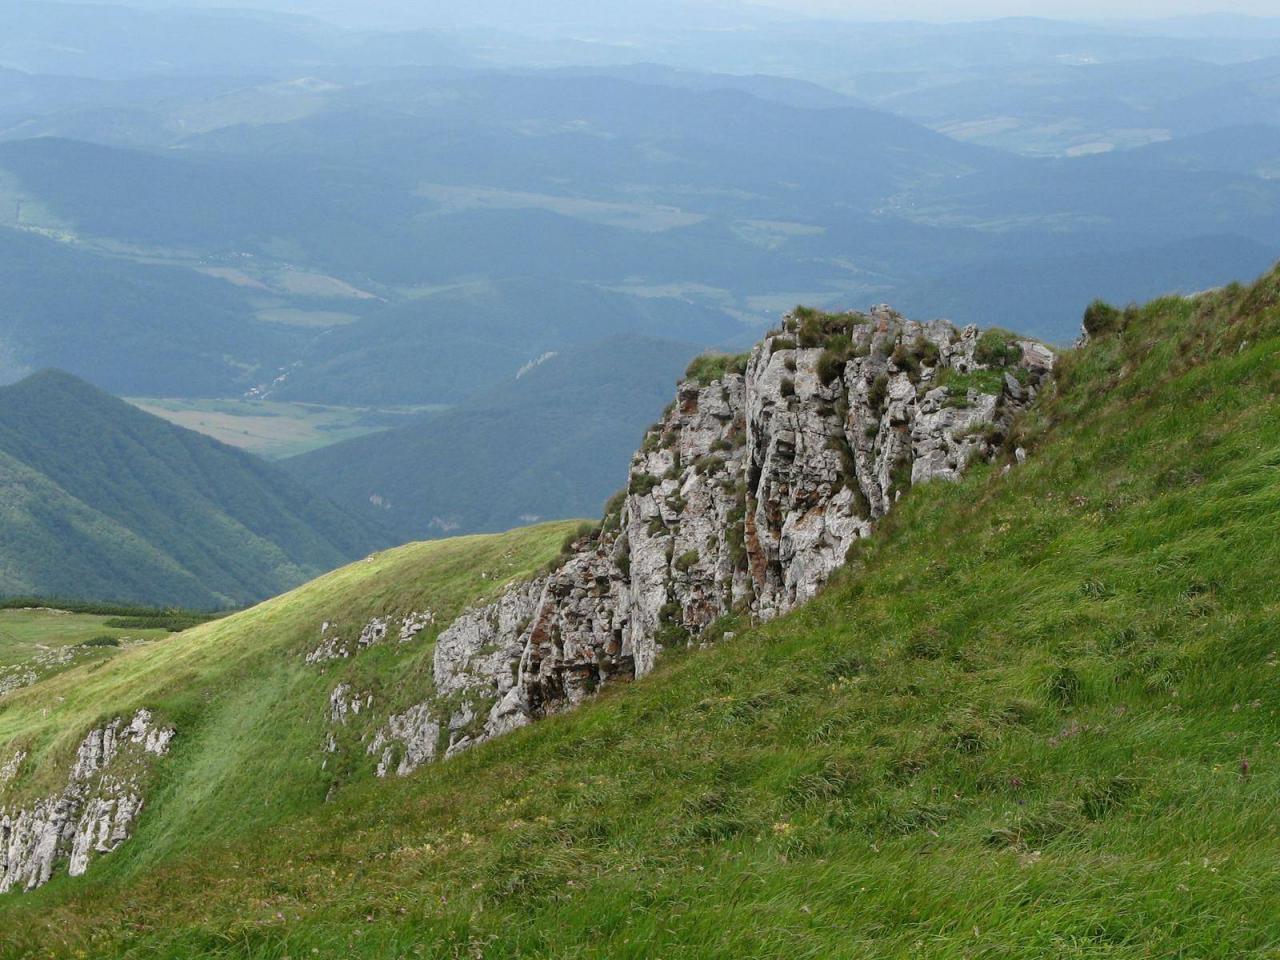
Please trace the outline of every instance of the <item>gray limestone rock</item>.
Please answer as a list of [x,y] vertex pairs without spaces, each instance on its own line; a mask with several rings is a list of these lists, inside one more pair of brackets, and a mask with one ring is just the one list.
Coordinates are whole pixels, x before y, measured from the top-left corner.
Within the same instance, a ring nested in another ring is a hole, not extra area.
[[[175,730],[156,725],[149,710],[139,710],[127,721],[121,717],[89,732],[80,745],[64,790],[14,809],[0,806],[0,894],[15,888],[30,890],[50,880],[56,866],[65,860],[70,876],[83,875],[94,855],[108,853],[127,840],[143,804],[140,783],[148,757],[167,754]],[[8,780],[16,776],[23,754],[5,766]]]
[[[1005,355],[1022,359],[986,378],[978,328],[957,329],[945,321],[917,324],[882,306],[865,315],[793,316],[755,348],[741,372],[727,372],[713,383],[683,382],[663,419],[651,428],[632,462],[626,498],[600,530],[580,540],[559,569],[532,582],[513,585],[498,601],[463,615],[440,634],[435,650],[435,694],[384,724],[370,745],[381,775],[409,772],[420,765],[578,704],[606,684],[644,676],[667,646],[695,644],[704,628],[731,611],[767,621],[814,597],[850,550],[913,484],[958,480],[972,460],[991,456],[1015,415],[1029,404],[1054,366],[1054,353],[1034,341],[1010,340]],[[996,394],[979,389],[995,380]]]

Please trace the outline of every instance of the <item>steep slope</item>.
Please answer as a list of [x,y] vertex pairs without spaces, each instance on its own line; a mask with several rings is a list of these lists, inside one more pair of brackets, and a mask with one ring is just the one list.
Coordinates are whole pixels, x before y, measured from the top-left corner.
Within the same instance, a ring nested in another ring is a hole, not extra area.
[[387,528],[400,540],[507,529],[542,518],[592,516],[619,482],[638,437],[669,398],[671,386],[697,348],[670,341],[624,336],[548,354],[523,374],[452,409],[402,428],[341,443],[281,462],[294,477],[356,514]]
[[[971,458],[991,453],[993,441],[1041,384],[1053,355],[1010,334],[906,321],[885,307],[869,315],[831,315],[800,309],[747,358],[713,354],[695,361],[675,403],[650,431],[633,461],[629,491],[610,504],[604,526],[566,538],[555,562],[500,589],[484,568],[462,581],[492,602],[441,618],[436,605],[395,604],[355,624],[351,613],[384,599],[380,587],[312,624],[308,645],[232,694],[237,717],[275,703],[271,718],[293,717],[293,738],[311,737],[311,745],[236,763],[242,772],[264,762],[302,769],[292,775],[295,811],[317,801],[317,780],[334,790],[360,778],[400,774],[577,703],[601,684],[648,674],[660,650],[687,646],[720,614],[750,607],[760,619],[774,616],[813,595],[851,547],[916,479],[957,476]],[[110,852],[128,839],[143,801],[150,753],[161,756],[210,720],[205,710],[174,721],[171,710],[156,709],[152,683],[127,685],[138,703],[84,733],[63,719],[21,742],[10,759],[18,787],[0,814],[0,889],[40,887],[65,860],[70,875],[83,874],[96,853]],[[236,802],[253,805],[262,794],[267,819],[278,814],[275,779],[247,783],[237,774]],[[188,842],[208,829],[208,811],[182,816],[188,798],[163,807],[183,825],[169,834]],[[206,744],[179,769],[200,771],[226,753],[215,744]],[[231,649],[257,617],[235,618],[219,642]],[[163,648],[147,666],[123,659],[111,665],[119,676],[163,662]],[[328,700],[309,703],[305,695],[329,674]],[[51,687],[35,681],[30,702],[45,703]],[[42,767],[21,776],[27,757],[43,751]],[[151,676],[164,686],[175,681],[163,667]],[[74,764],[56,761],[77,742]],[[365,563],[349,572],[368,585]],[[534,530],[513,542],[541,544]],[[106,668],[94,683],[113,683]],[[265,649],[255,630],[253,649]]]
[[75,593],[90,596],[135,596],[206,597],[197,581],[165,553],[125,527],[72,496],[46,476],[7,455],[0,455],[0,483],[3,487],[0,520],[0,580],[6,594],[63,596]]
[[69,375],[47,370],[0,390],[0,467],[6,476],[0,548],[0,592],[218,607],[240,604],[278,592],[378,546],[378,534],[260,460],[145,413]]
[[942,320],[920,325],[879,306],[866,316],[799,309],[746,356],[709,355],[694,362],[662,419],[650,428],[632,461],[628,485],[607,505],[603,524],[578,538],[556,569],[530,583],[518,585],[485,609],[470,611],[441,635],[427,697],[377,728],[367,751],[379,756],[378,775],[406,772],[582,702],[606,684],[645,676],[663,651],[694,645],[719,618],[736,613],[769,620],[812,598],[849,554],[915,483],[958,479],[971,461],[991,457],[1007,437],[1012,419],[1034,398],[1052,369],[1054,355],[1041,345],[1001,331],[958,330]]
[[[267,603],[176,636],[124,650],[89,670],[78,668],[8,694],[0,704],[0,739],[6,743],[0,777],[7,791],[0,809],[0,889],[40,884],[55,866],[81,872],[91,852],[107,851],[127,837],[144,795],[157,803],[151,856],[163,848],[179,854],[194,836],[212,837],[231,823],[269,824],[313,808],[350,776],[352,763],[325,748],[336,732],[331,710],[395,706],[412,701],[431,672],[432,642],[441,629],[472,604],[486,602],[512,581],[529,577],[553,558],[573,523],[527,528],[500,536],[463,538],[411,545],[376,554]],[[311,654],[317,642],[332,650],[343,638],[362,658],[346,676],[366,687],[376,679],[377,695],[353,704],[331,696],[334,669]],[[161,770],[157,785],[144,753],[164,755],[176,730],[174,766]],[[157,746],[115,763],[121,747],[138,746],[129,729]]]
[[[1028,459],[910,490],[823,593],[802,609],[756,628],[743,616],[718,622],[711,651],[660,657],[655,676],[402,780],[353,785],[307,816],[267,828],[219,815],[230,809],[262,817],[262,792],[218,792],[220,770],[172,755],[157,767],[168,780],[130,842],[75,881],[57,878],[40,892],[0,901],[4,956],[532,956],[1264,956],[1276,939],[1280,844],[1271,819],[1280,773],[1274,765],[1274,612],[1277,607],[1280,434],[1280,272],[1253,288],[1090,316],[1094,343],[1059,362],[1054,383],[1012,429]],[[0,712],[0,740],[61,741],[36,769],[57,772],[91,724],[144,706],[151,694],[102,699],[120,683],[99,674],[60,679],[77,713],[41,719],[33,692]],[[346,706],[395,643],[330,663],[316,698],[347,670],[370,670],[335,700],[312,703],[311,739],[322,740],[327,703]],[[180,856],[163,824],[185,797],[193,814],[206,796],[218,829],[211,844],[198,817]],[[319,640],[319,606],[301,613],[288,670]],[[350,708],[332,723],[340,741],[353,726]],[[200,635],[177,638],[196,657]],[[263,608],[284,617],[290,597]]]

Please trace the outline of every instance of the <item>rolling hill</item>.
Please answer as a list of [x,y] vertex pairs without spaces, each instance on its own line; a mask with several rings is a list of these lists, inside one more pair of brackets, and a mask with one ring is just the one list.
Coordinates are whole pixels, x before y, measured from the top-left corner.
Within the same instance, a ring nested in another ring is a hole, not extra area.
[[290,344],[298,339],[294,330],[255,321],[245,296],[229,284],[188,270],[111,258],[27,232],[0,228],[0,377],[8,383],[41,368],[55,367],[94,381],[98,387],[128,395],[233,396],[274,375],[277,362],[291,355]]
[[[91,97],[74,81],[25,75],[6,81],[37,115],[0,132],[0,223],[60,238],[59,244],[0,233],[14,266],[0,269],[0,369],[60,367],[128,396],[238,397],[287,373],[275,396],[331,404],[455,403],[501,381],[530,359],[570,344],[552,329],[601,320],[597,338],[621,332],[714,344],[735,318],[756,331],[797,300],[842,309],[887,300],[962,323],[1035,322],[1034,334],[1067,341],[1091,291],[1128,303],[1189,284],[1204,288],[1259,269],[1280,235],[1274,128],[1260,102],[1252,126],[1224,111],[1219,125],[1165,126],[1165,114],[1204,112],[1178,100],[1177,73],[1189,93],[1224,102],[1219,74],[1248,74],[1261,99],[1271,98],[1273,64],[1140,59],[1145,39],[1029,20],[980,26],[961,44],[955,28],[912,27],[896,38],[868,28],[833,27],[834,43],[867,43],[869,58],[892,50],[916,66],[889,77],[885,63],[866,83],[902,84],[928,99],[953,71],[927,67],[921,50],[961,45],[960,85],[977,89],[929,123],[1001,124],[1007,115],[1089,150],[1131,144],[1096,141],[1093,122],[1072,126],[1097,100],[1123,104],[1135,82],[1163,105],[1145,120],[1105,110],[1095,120],[1151,146],[1094,155],[1033,158],[962,142],[889,110],[912,111],[888,91],[873,97],[881,109],[802,82],[635,65],[540,69],[421,64],[410,39],[384,63],[356,69],[335,53],[290,78],[157,77],[153,90],[127,71]],[[1119,60],[1086,68],[1057,62],[1079,43],[1091,52],[1108,36]],[[1036,86],[1043,70],[1057,82],[1085,84],[1069,101]],[[142,343],[167,352],[159,375],[137,361]],[[1024,65],[1007,44],[1036,43]],[[977,50],[998,59],[984,73]],[[784,49],[798,37],[772,37]]]
[[[549,277],[526,277],[457,284],[378,310],[366,318],[318,333],[282,381],[272,386],[270,395],[276,399],[349,404],[456,404],[513,381],[521,369],[550,352],[578,352],[585,363],[589,347],[614,338],[657,339],[682,342],[687,357],[702,348],[751,337],[746,327],[723,311],[674,296],[631,296],[594,285]],[[594,349],[589,358],[616,367],[616,357],[605,349]],[[662,392],[669,384],[665,367],[655,371],[663,378],[646,385],[649,392]],[[582,369],[579,374],[599,383],[601,372]]]
[[43,371],[0,390],[0,469],[5,481],[0,516],[0,593],[133,601],[207,608],[238,606],[280,591],[370,551],[381,542],[380,535],[266,463],[196,433],[173,426],[62,372]]
[[662,410],[675,380],[698,349],[687,344],[630,336],[619,336],[549,355],[524,373],[449,410],[396,429],[343,442],[280,462],[293,477],[360,517],[387,529],[393,538],[404,541],[458,533],[493,532],[544,519],[593,515],[618,484],[638,438]]
[[[736,616],[716,625],[712,649],[668,648],[648,678],[611,687],[577,708],[401,778],[376,779],[367,755],[365,710],[401,709],[430,668],[441,623],[548,560],[567,526],[420,545],[382,555],[238,615],[58,676],[8,698],[0,715],[0,755],[21,755],[5,803],[42,795],[94,725],[146,708],[177,731],[132,839],[77,878],[59,875],[37,892],[0,897],[0,957],[435,957],[1156,956],[1265,957],[1276,941],[1280,843],[1273,823],[1276,655],[1280,433],[1280,271],[1249,287],[1090,314],[1091,343],[1060,358],[1051,385],[1010,430],[1007,464],[976,468],[961,481],[913,487],[817,599],[764,626]],[[388,623],[439,613],[418,644],[386,642]],[[377,619],[384,630],[359,656],[341,657],[340,644]]]

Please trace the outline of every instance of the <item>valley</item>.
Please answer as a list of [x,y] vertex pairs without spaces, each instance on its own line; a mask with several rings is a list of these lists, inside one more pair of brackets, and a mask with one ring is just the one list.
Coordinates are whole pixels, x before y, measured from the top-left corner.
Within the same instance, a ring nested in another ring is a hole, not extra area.
[[238,399],[189,400],[170,398],[127,398],[129,402],[140,409],[177,425],[271,460],[281,460],[350,439],[394,428],[412,418],[449,409],[446,405],[386,409],[326,406],[317,404]]

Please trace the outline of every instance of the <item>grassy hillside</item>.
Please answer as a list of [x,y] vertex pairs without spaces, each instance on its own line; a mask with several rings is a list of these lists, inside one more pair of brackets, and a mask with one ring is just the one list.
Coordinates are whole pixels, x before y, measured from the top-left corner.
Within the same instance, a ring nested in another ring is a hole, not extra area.
[[[726,624],[737,634],[708,651],[665,658],[655,676],[399,782],[356,784],[305,816],[287,819],[292,786],[269,812],[226,795],[248,775],[196,760],[199,742],[175,753],[136,838],[73,884],[61,878],[33,895],[0,899],[0,956],[255,957],[1229,957],[1272,956],[1280,931],[1280,838],[1275,820],[1280,588],[1280,272],[1251,288],[1094,317],[1105,330],[1088,349],[1062,359],[1058,389],[1045,393],[1015,440],[1032,452],[1025,466],[977,470],[960,485],[917,487],[816,602],[762,629]],[[128,675],[129,702],[106,707],[111,680],[65,673],[54,681],[69,703],[42,720],[33,692],[0,711],[0,743],[35,730],[65,748],[90,719],[170,690],[176,714],[210,688],[177,677],[243,669],[245,645],[211,642],[253,624],[254,643],[273,643],[305,597],[312,620],[344,595],[322,583],[250,613],[177,638],[171,660]],[[209,706],[258,750],[263,775],[292,742],[289,715],[232,699]],[[182,845],[169,839],[188,816],[194,824]]]
[[[111,610],[65,610],[25,604],[35,601],[6,601],[4,609],[0,609],[0,696],[58,673],[89,662],[96,662],[139,644],[154,642],[169,636],[168,627],[180,622],[185,626],[201,618],[176,615],[170,617],[159,611],[149,611],[149,615],[122,616]],[[131,614],[145,614],[140,610]]]
[[196,433],[173,426],[62,372],[46,371],[0,390],[0,474],[6,481],[0,499],[0,593],[138,601],[215,608],[238,605],[284,590],[379,546],[379,535],[323,498],[306,490],[275,467]]
[[105,615],[67,612],[53,609],[0,609],[0,667],[29,662],[43,650],[82,644],[103,637],[109,637],[119,642],[136,639],[143,640],[159,639],[167,635],[163,629],[153,628],[132,630],[110,625],[109,621],[124,619]]
[[0,702],[0,743],[19,745],[30,753],[36,774],[12,801],[57,783],[84,733],[100,719],[147,704],[188,734],[156,797],[146,860],[184,850],[195,836],[215,840],[230,824],[269,824],[320,804],[340,772],[321,768],[325,712],[335,669],[306,665],[304,655],[317,645],[325,621],[335,633],[355,634],[372,617],[431,611],[437,624],[413,644],[392,644],[365,652],[359,666],[380,675],[378,700],[393,702],[397,687],[412,683],[431,664],[431,637],[464,609],[497,593],[512,579],[527,577],[552,558],[574,523],[526,528],[509,534],[409,545],[374,555],[249,610],[140,647],[122,650],[107,662],[74,669],[12,693]]
[[643,431],[670,399],[674,383],[698,348],[685,343],[624,335],[550,356],[523,374],[451,409],[395,430],[351,440],[283,461],[282,468],[360,517],[388,528],[399,540],[510,528],[537,518],[594,515],[620,482]]

